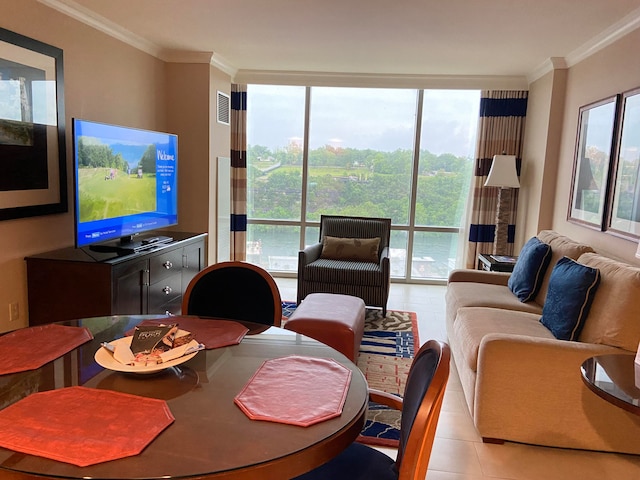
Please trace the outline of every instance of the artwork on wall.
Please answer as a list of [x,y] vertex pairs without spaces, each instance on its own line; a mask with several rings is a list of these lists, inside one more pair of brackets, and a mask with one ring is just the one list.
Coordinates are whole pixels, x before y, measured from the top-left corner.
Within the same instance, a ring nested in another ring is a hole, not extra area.
[[608,183],[615,127],[617,106],[617,96],[613,96],[580,108],[576,144],[568,218],[569,221],[604,231],[607,203]]
[[640,88],[622,94],[617,133],[617,143],[614,155],[614,166],[612,186],[611,204],[608,225],[608,229],[611,233],[631,238],[635,240],[640,238]]
[[0,220],[66,212],[68,208],[66,172],[65,122],[63,87],[63,53],[60,49],[10,31],[0,28],[0,169]]

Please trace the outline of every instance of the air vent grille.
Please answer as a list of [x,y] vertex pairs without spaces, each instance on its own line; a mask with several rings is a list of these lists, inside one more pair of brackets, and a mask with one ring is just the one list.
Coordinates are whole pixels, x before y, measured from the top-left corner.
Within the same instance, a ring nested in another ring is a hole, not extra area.
[[217,119],[218,123],[221,123],[226,125],[230,125],[230,96],[222,92],[218,91],[217,94]]

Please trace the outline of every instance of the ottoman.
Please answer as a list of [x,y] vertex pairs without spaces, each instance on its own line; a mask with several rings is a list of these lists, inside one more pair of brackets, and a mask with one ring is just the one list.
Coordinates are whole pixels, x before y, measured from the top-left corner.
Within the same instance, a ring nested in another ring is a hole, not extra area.
[[365,306],[364,301],[357,297],[339,294],[311,293],[305,298],[286,322],[284,328],[313,338],[335,349],[354,362],[356,361],[364,330]]

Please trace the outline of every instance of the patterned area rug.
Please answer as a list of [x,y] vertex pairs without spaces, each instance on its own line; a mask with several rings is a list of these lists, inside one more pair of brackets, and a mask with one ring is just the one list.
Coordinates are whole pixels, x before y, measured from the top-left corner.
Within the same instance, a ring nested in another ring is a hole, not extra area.
[[[410,312],[388,310],[386,317],[382,317],[382,311],[378,309],[366,309],[364,333],[357,364],[364,374],[371,388],[399,395],[403,394],[407,375],[416,349],[419,345],[417,318],[416,313]],[[358,441],[372,445],[397,447],[399,438],[400,413],[387,407],[370,402],[365,425]],[[283,316],[288,318],[295,310],[296,304],[292,302],[283,302]]]

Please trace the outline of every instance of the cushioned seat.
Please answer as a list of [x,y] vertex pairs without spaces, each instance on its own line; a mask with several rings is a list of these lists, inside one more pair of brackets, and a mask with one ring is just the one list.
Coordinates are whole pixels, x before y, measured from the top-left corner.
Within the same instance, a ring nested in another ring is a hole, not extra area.
[[347,295],[318,293],[308,295],[304,301],[299,305],[285,324],[285,328],[315,339],[337,350],[355,362],[359,351],[364,329],[365,307],[364,302],[359,298]]
[[476,373],[478,364],[478,355],[482,340],[489,334],[511,335],[523,335],[528,337],[554,339],[552,332],[539,322],[540,314],[520,312],[517,316],[508,310],[498,308],[478,307],[467,307],[459,309],[457,317],[453,326],[454,340],[459,346],[459,350],[467,367]]

